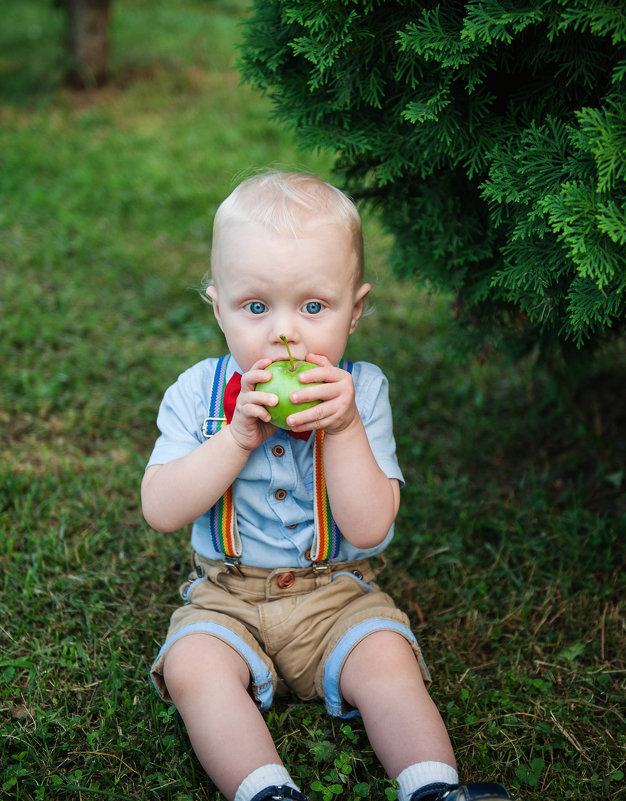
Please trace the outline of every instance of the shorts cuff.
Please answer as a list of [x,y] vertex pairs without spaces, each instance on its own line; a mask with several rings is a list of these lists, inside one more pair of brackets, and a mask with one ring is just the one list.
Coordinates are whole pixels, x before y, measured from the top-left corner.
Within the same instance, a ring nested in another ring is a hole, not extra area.
[[262,711],[266,710],[271,706],[274,692],[274,682],[271,672],[258,655],[243,638],[225,626],[208,621],[193,623],[177,631],[162,647],[152,666],[150,675],[154,686],[161,697],[169,703],[172,703],[167,693],[162,673],[163,664],[166,653],[173,644],[181,638],[187,635],[201,633],[216,637],[231,646],[245,660],[251,675],[253,696]]
[[342,669],[346,659],[355,646],[368,635],[381,630],[394,631],[403,636],[413,647],[424,680],[430,682],[430,674],[423,658],[417,641],[412,631],[402,623],[386,618],[371,618],[363,621],[350,628],[341,638],[328,657],[324,665],[323,682],[324,697],[327,710],[331,716],[347,719],[359,716],[358,710],[349,708],[341,697],[340,688],[340,678]]

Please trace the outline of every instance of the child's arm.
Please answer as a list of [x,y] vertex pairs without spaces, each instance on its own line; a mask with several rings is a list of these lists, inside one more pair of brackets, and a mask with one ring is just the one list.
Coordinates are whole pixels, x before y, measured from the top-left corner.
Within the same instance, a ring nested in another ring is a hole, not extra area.
[[324,465],[328,494],[334,520],[345,538],[355,547],[365,549],[377,546],[386,536],[397,514],[400,496],[399,483],[396,479],[389,479],[378,465],[370,446],[364,426],[356,406],[353,380],[349,373],[334,366],[324,357],[308,353],[307,360],[320,365],[323,370],[311,370],[302,374],[302,383],[324,381],[319,386],[309,387],[290,396],[295,403],[314,399],[323,401],[309,410],[292,415],[288,421],[294,431],[322,428],[325,432],[324,445]]
[[246,463],[251,452],[275,431],[275,427],[269,422],[270,416],[265,406],[277,402],[273,394],[253,391],[257,383],[269,380],[270,374],[262,369],[271,362],[266,359],[255,364],[250,371],[242,376],[241,388],[231,423],[185,456],[160,465],[151,465],[144,474],[141,490],[143,514],[147,522],[154,528],[161,531],[175,531],[206,513],[232,484]]

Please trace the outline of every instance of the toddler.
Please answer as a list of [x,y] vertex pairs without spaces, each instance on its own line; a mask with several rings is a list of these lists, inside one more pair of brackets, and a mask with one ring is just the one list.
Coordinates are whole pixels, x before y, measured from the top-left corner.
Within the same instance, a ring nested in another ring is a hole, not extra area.
[[[396,460],[387,382],[379,368],[367,362],[342,362],[348,338],[358,325],[371,286],[363,280],[363,246],[360,219],[354,204],[336,188],[309,174],[272,172],[244,180],[222,204],[215,217],[211,262],[212,282],[205,290],[229,349],[226,357],[205,359],[182,374],[164,396],[157,419],[160,432],[141,484],[144,518],[157,530],[172,532],[192,522],[193,573],[181,592],[186,603],[173,613],[167,637],[151,671],[161,697],[177,705],[198,759],[228,801],[307,800],[282,763],[262,714],[277,693],[289,689],[302,699],[323,698],[330,715],[345,718],[360,715],[373,748],[388,775],[398,782],[400,801],[473,801],[511,798],[500,784],[459,785],[453,751],[443,722],[427,690],[430,676],[408,619],[376,585],[372,557],[382,553],[392,536],[403,478]],[[279,397],[264,389],[274,361],[287,359],[287,344],[294,358],[316,366],[300,374],[300,386],[289,397],[294,404],[318,402],[287,417],[288,430],[276,428],[269,419]]]

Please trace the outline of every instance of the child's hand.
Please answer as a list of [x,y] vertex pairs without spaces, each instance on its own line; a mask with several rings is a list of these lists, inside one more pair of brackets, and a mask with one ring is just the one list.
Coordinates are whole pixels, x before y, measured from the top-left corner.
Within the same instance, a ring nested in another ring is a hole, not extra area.
[[[290,398],[295,404],[312,401],[320,401],[317,405],[307,410],[290,415],[286,420],[294,432],[298,432],[316,429],[324,429],[328,434],[338,433],[345,430],[355,423],[361,423],[356,405],[353,379],[350,373],[332,364],[325,356],[309,353],[306,357],[306,361],[319,365],[319,368],[308,370],[301,373],[300,378],[303,388],[290,394]],[[306,386],[313,382],[323,382],[316,386]]]
[[237,398],[236,404],[232,419],[228,429],[239,445],[246,450],[250,451],[257,447],[273,434],[276,428],[270,421],[270,414],[265,407],[275,405],[277,400],[274,394],[254,390],[256,385],[270,380],[271,374],[264,369],[271,363],[271,359],[262,359],[255,363],[250,370],[243,374],[241,380],[241,391]]

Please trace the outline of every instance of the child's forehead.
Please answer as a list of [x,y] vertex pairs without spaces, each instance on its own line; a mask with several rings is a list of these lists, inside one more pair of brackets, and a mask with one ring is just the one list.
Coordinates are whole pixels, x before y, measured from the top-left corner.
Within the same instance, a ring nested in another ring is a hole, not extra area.
[[214,280],[221,278],[228,281],[238,278],[243,279],[248,275],[271,267],[272,272],[293,272],[292,267],[301,263],[315,266],[328,261],[332,262],[335,273],[345,273],[351,276],[358,274],[359,260],[351,232],[342,225],[331,219],[318,220],[302,227],[300,231],[280,233],[251,220],[231,220],[221,228],[213,243],[212,270]]

